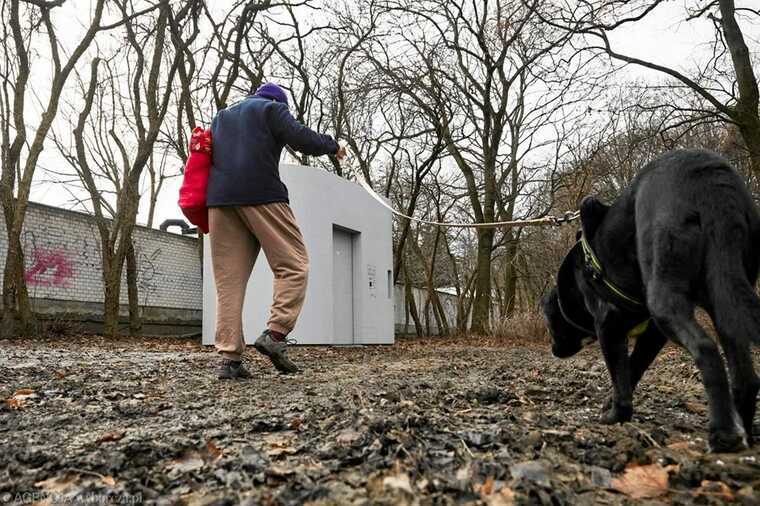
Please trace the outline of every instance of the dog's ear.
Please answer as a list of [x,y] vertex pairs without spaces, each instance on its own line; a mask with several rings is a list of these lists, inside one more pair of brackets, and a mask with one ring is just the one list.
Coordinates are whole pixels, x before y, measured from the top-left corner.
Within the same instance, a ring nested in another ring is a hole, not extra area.
[[580,325],[587,329],[594,329],[594,321],[592,316],[588,311],[585,306],[583,294],[576,280],[576,272],[584,267],[584,257],[582,248],[580,244],[577,244],[572,247],[563,260],[557,276],[557,295],[561,311],[564,318],[574,326]]
[[606,216],[609,207],[593,197],[587,196],[582,201],[580,205],[580,214],[582,230],[583,234],[588,238],[593,237],[596,231]]

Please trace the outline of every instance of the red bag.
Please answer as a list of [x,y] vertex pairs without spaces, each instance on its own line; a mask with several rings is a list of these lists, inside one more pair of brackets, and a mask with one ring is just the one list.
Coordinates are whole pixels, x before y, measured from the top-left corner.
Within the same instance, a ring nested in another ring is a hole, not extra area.
[[187,219],[205,233],[209,233],[208,216],[208,210],[206,206],[206,200],[208,180],[211,164],[211,150],[212,144],[211,131],[196,127],[192,132],[189,147],[189,155],[184,170],[182,184],[179,191],[179,206]]

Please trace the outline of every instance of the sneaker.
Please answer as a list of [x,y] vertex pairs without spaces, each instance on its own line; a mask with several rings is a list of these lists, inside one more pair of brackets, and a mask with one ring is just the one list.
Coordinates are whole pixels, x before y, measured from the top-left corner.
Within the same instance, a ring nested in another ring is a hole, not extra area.
[[251,374],[247,371],[240,361],[235,361],[224,359],[220,368],[218,376],[219,379],[246,379],[251,378]]
[[286,374],[299,372],[299,368],[287,357],[286,351],[288,344],[293,344],[296,342],[292,339],[282,341],[274,340],[269,330],[265,330],[257,340],[254,345],[257,351],[268,357],[272,362],[276,369],[282,373]]

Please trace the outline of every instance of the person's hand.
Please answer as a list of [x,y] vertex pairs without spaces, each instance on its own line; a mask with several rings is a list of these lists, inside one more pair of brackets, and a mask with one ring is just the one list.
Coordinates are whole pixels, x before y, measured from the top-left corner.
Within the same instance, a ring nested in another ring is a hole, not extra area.
[[347,150],[346,150],[345,146],[340,146],[339,149],[335,155],[336,159],[340,162],[344,160],[347,154]]

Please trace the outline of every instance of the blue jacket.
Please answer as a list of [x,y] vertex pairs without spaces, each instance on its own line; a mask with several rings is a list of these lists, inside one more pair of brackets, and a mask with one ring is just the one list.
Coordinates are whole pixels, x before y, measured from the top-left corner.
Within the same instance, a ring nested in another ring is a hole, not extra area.
[[279,160],[285,144],[307,155],[337,154],[339,146],[332,137],[316,133],[298,122],[290,113],[287,105],[259,97],[249,96],[242,101],[218,112],[212,123],[212,161],[207,190],[207,207],[234,206],[248,206],[278,202],[289,202],[287,188],[279,178]]

